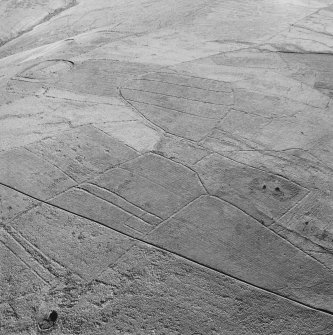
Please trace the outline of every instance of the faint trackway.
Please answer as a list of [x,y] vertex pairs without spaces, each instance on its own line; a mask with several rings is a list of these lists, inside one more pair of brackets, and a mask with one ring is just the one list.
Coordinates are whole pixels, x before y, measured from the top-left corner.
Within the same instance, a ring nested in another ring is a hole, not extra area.
[[282,299],[290,301],[304,307],[333,316],[333,312],[323,309],[314,307],[310,305],[291,298],[275,292],[268,289],[263,288],[245,280],[236,277],[228,273],[218,270],[213,267],[180,254],[163,247],[162,247],[155,243],[146,241],[144,238],[134,237],[131,235],[112,227],[112,228],[96,220],[89,218],[85,216],[71,211],[63,208],[50,202],[53,199],[51,198],[47,200],[42,200],[30,195],[4,183],[0,183],[0,185],[4,186],[22,194],[31,198],[41,203],[51,206],[60,210],[82,218],[103,226],[129,238],[154,247],[167,253],[172,254],[178,257],[186,260],[190,262],[215,272],[220,273],[228,277],[255,288],[278,297]]

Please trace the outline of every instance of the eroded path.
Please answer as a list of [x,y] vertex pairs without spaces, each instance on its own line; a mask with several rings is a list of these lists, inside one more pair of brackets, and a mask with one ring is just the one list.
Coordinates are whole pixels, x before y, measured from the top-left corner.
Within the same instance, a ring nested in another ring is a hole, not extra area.
[[[83,1],[59,3],[59,10],[6,42],[0,50],[0,334],[38,334],[42,329],[51,334],[301,334],[330,335],[333,331],[333,40],[333,3],[327,0],[293,1],[162,1]],[[38,16],[45,8],[36,4],[31,10]],[[58,320],[48,317],[52,310],[56,311]],[[7,1],[15,9],[16,1]]]

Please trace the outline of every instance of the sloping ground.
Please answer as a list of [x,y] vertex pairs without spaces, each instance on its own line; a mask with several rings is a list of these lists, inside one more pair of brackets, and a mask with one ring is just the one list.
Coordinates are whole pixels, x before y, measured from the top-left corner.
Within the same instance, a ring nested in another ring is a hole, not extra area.
[[4,1],[6,7],[1,38],[5,41],[0,51],[0,334],[114,334],[329,335],[333,334],[333,3],[329,0],[155,1],[82,1],[74,2]]
[[43,1],[44,0],[34,1],[8,0],[3,0],[0,4],[0,45],[3,45],[28,32],[34,29],[34,27],[49,20],[49,19],[76,4],[76,0],[71,0]]

